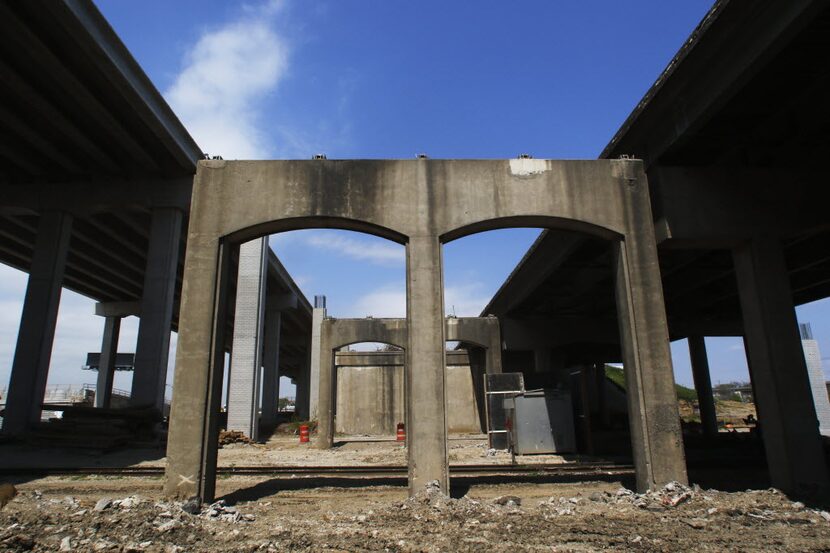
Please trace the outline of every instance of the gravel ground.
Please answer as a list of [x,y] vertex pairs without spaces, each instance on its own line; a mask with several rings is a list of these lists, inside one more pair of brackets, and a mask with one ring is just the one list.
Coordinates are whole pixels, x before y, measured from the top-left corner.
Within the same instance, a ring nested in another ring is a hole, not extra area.
[[830,551],[830,513],[795,502],[775,490],[729,493],[699,490],[673,484],[657,493],[636,495],[614,483],[528,484],[481,485],[468,487],[453,500],[428,487],[413,498],[406,498],[406,488],[390,486],[316,487],[289,480],[282,481],[235,478],[221,479],[218,492],[226,499],[212,506],[197,506],[163,501],[159,479],[97,478],[73,479],[49,478],[18,485],[18,494],[0,513],[0,551],[230,552],[279,551],[511,551]]

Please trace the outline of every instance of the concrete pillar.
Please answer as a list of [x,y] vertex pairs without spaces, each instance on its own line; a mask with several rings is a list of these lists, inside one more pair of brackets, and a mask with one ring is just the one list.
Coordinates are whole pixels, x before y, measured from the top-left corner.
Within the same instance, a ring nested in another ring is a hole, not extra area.
[[278,405],[279,383],[279,363],[281,323],[282,315],[279,309],[267,309],[265,317],[265,330],[263,349],[262,405],[261,418],[263,425],[273,426],[276,422]]
[[309,418],[313,420],[318,418],[319,377],[321,368],[321,351],[320,346],[322,321],[326,316],[326,296],[315,296],[312,317],[309,385],[310,389],[309,402]]
[[260,238],[242,244],[239,249],[239,258],[231,366],[231,377],[229,382],[227,427],[229,431],[240,431],[253,440],[258,440],[260,392],[260,378],[263,355],[263,334],[266,294],[267,265],[269,248],[267,238]]
[[694,383],[697,394],[702,426],[704,435],[712,438],[718,434],[718,428],[714,398],[712,391],[708,359],[704,336],[689,336],[688,340]]
[[318,355],[319,363],[317,390],[318,390],[317,407],[317,437],[314,445],[320,449],[328,449],[333,446],[335,426],[334,416],[336,401],[336,372],[334,346],[331,342],[331,332],[320,332],[320,347]]
[[627,186],[623,211],[626,215],[626,239],[612,242],[612,255],[614,263],[617,308],[623,357],[632,446],[638,492],[661,487],[671,481],[688,482],[686,469],[660,273],[646,176],[632,164],[623,164],[620,169]]
[[808,375],[797,323],[787,271],[780,241],[774,237],[760,236],[734,250],[733,254],[744,323],[745,338],[759,417],[772,485],[789,493],[800,493],[826,487],[828,482],[825,460],[815,408],[812,399]]
[[233,247],[222,241],[191,234],[185,264],[186,285],[183,291],[177,358],[178,369],[174,383],[174,401],[171,408],[165,483],[165,494],[181,498],[197,498],[205,503],[214,500],[218,441],[218,422],[221,403],[227,336],[230,272]]
[[24,302],[10,380],[3,425],[4,433],[12,435],[24,433],[32,424],[39,422],[46,385],[60,300],[62,282],[71,234],[72,216],[62,212],[47,212],[41,214]]
[[552,357],[550,348],[544,347],[539,347],[534,350],[534,371],[538,373],[551,371]]
[[121,321],[121,317],[117,316],[107,316],[105,319],[105,326],[103,335],[101,353],[99,363],[96,388],[95,401],[95,407],[100,408],[109,408],[111,403],[114,375]]
[[131,404],[139,406],[153,406],[163,411],[168,363],[170,338],[179,256],[179,248],[182,229],[182,212],[172,208],[156,208],[153,212],[143,290],[131,396]]
[[406,400],[409,489],[411,494],[421,491],[428,482],[437,480],[443,493],[449,494],[446,404],[446,364],[442,258],[441,245],[437,236],[425,235],[411,236],[407,248],[407,303],[408,347],[406,351]]
[[607,380],[605,372],[605,362],[599,362],[594,364],[595,391],[597,400],[599,425],[603,428],[609,428],[611,424],[610,412],[607,399]]
[[310,420],[309,411],[310,381],[309,382],[310,374],[310,352],[303,356],[304,362],[297,377],[296,382],[295,412],[301,420]]
[[579,367],[580,417],[583,441],[584,453],[592,455],[594,451],[591,416],[591,400],[590,396],[591,380],[591,365],[583,365]]

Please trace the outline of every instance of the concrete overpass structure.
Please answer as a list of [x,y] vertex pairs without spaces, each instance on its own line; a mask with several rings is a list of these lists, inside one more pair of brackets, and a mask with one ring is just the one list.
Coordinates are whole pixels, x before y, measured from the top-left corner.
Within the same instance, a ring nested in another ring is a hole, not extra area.
[[[826,212],[829,196],[824,154],[830,147],[830,72],[827,61],[830,50],[830,5],[823,1],[763,2],[718,1],[600,155],[603,159],[642,158],[648,179],[669,334],[672,339],[688,338],[704,423],[711,432],[715,418],[703,336],[740,336],[744,337],[773,486],[792,491],[827,484],[826,468],[793,306],[830,296],[830,229]],[[599,240],[570,232],[545,230],[482,313],[499,316],[506,345],[505,370],[511,370],[511,358],[541,371],[589,363],[622,360],[616,323],[611,250]]]
[[[163,405],[170,331],[177,329],[183,262],[193,176],[203,153],[90,0],[45,1],[0,4],[0,261],[29,273],[3,428],[4,433],[20,434],[39,419],[62,286],[101,302],[99,314],[107,319],[103,351],[114,355],[120,317],[132,314],[141,316],[131,399],[137,405]],[[275,258],[270,259],[267,284],[275,293],[294,294],[299,300],[282,318],[282,373],[300,379],[308,349],[304,337],[310,333],[310,306]]]

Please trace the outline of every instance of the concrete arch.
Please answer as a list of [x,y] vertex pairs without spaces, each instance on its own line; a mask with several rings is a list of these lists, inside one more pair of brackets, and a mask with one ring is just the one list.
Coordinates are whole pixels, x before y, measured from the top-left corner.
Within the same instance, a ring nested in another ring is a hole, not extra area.
[[326,224],[377,234],[407,245],[407,401],[422,405],[417,418],[407,415],[410,493],[414,493],[435,479],[447,493],[449,482],[445,396],[445,340],[441,248],[442,242],[477,230],[540,221],[622,238],[612,242],[620,328],[625,360],[631,430],[638,486],[641,491],[686,478],[648,185],[640,160],[418,160],[200,161],[193,188],[181,308],[176,377],[168,447],[167,494],[212,500],[215,488],[216,428],[222,381],[230,252],[242,239],[278,229],[302,228],[299,224]]
[[623,236],[615,231],[587,222],[550,216],[529,214],[503,217],[478,221],[452,230],[440,236],[440,240],[444,244],[475,234],[495,230],[513,228],[538,228],[564,230],[572,231],[590,235],[607,240],[622,240]]
[[308,216],[306,217],[295,217],[261,223],[253,226],[238,230],[222,238],[232,243],[241,243],[264,236],[297,230],[316,229],[333,229],[353,231],[372,235],[392,241],[402,245],[406,245],[407,237],[391,229],[378,226],[370,222],[340,217],[320,216]]

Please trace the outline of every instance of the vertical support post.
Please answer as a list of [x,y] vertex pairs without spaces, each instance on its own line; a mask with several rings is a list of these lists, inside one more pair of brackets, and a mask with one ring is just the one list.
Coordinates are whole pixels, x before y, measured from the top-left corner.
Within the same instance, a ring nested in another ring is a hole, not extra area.
[[301,420],[311,420],[309,415],[310,365],[309,356],[310,358],[310,351],[307,351],[304,362],[296,379],[296,384],[295,411]]
[[312,314],[310,365],[310,374],[309,381],[310,385],[309,410],[309,417],[311,420],[318,418],[319,377],[322,366],[321,363],[325,362],[321,356],[321,325],[327,314],[326,307],[326,296],[315,296]]
[[60,301],[62,283],[71,234],[72,215],[62,212],[46,212],[41,215],[23,308],[13,362],[3,426],[4,433],[14,435],[23,433],[40,420],[41,411],[47,380]]
[[612,256],[614,260],[617,309],[622,347],[632,445],[638,491],[642,492],[660,487],[671,481],[688,482],[687,477],[664,303],[647,181],[640,161],[616,161],[618,173],[625,187],[625,204],[621,208],[626,215],[626,236],[612,244]]
[[410,494],[414,494],[423,489],[428,482],[437,480],[443,493],[449,494],[449,480],[447,442],[446,394],[446,356],[443,296],[443,280],[441,244],[437,236],[427,234],[411,236],[407,248],[407,303],[408,347],[406,351],[406,405],[409,485]]
[[321,323],[319,345],[320,343],[318,381],[317,386],[318,392],[317,415],[317,434],[316,447],[320,449],[328,449],[333,447],[334,435],[334,416],[336,396],[335,367],[336,353],[333,348],[330,326]]
[[277,408],[278,408],[280,340],[282,315],[279,309],[267,309],[265,317],[265,334],[263,347],[262,408],[261,420],[264,425],[273,426],[276,422]]
[[804,354],[799,334],[787,270],[780,241],[776,237],[756,236],[748,243],[734,250],[733,255],[744,322],[745,337],[749,362],[772,485],[789,493],[799,494],[826,487],[829,482],[815,408],[812,399]]
[[166,495],[182,498],[196,498],[209,503],[214,499],[218,440],[218,420],[221,403],[228,317],[228,285],[230,278],[231,246],[222,242],[203,240],[195,233],[191,233],[187,250],[177,353],[177,369],[174,384],[174,401],[171,407],[165,490]]
[[121,321],[121,316],[106,316],[105,323],[96,385],[95,404],[95,408],[110,408],[111,402],[114,376]]
[[580,394],[581,418],[583,437],[583,443],[586,454],[593,455],[594,451],[591,416],[590,380],[591,372],[591,365],[581,365],[579,368],[579,382]]
[[688,336],[688,342],[694,383],[697,394],[702,426],[704,435],[709,438],[717,436],[718,430],[716,410],[711,384],[711,378],[704,336]]
[[267,266],[269,248],[267,238],[259,238],[245,243],[240,246],[233,338],[233,356],[231,362],[231,375],[228,394],[228,430],[239,431],[254,440],[258,439],[260,387],[260,377],[262,362],[264,317],[266,292]]
[[157,208],[153,211],[140,315],[131,398],[132,405],[151,406],[163,411],[168,363],[170,338],[179,255],[179,248],[182,229],[182,212],[173,208]]
[[608,406],[606,385],[605,362],[598,362],[594,364],[594,371],[596,394],[598,406],[599,423],[603,429],[611,427],[610,412]]

